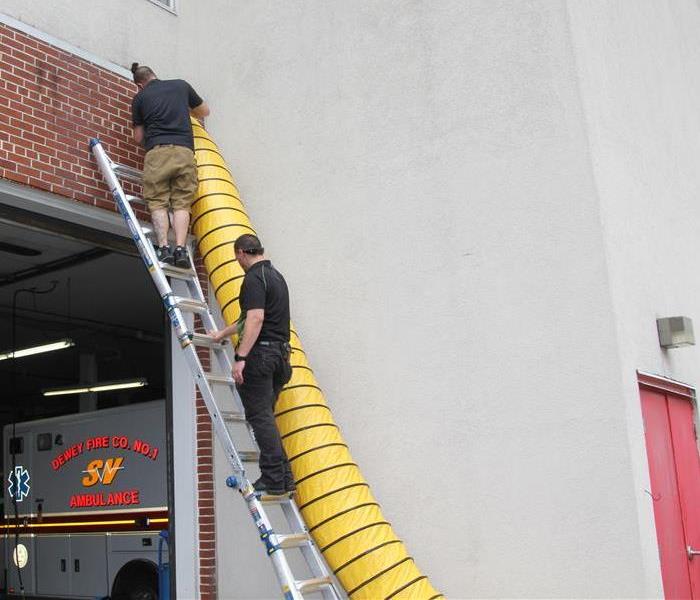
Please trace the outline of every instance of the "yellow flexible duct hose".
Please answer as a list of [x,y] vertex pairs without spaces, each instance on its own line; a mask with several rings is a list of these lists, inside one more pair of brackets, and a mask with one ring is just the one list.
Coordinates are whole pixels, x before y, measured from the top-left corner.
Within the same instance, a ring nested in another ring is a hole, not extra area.
[[[355,599],[397,599],[412,598],[428,600],[442,597],[420,572],[401,541],[395,535],[352,458],[309,366],[298,335],[292,330],[292,377],[281,393],[276,406],[276,419],[297,485],[297,502],[314,539],[349,596]],[[254,232],[232,177],[217,147],[200,124],[193,119],[193,126],[199,186],[192,210],[192,229],[226,323],[231,324],[238,319],[240,311],[238,299],[243,273],[234,256],[233,242],[240,235]]]

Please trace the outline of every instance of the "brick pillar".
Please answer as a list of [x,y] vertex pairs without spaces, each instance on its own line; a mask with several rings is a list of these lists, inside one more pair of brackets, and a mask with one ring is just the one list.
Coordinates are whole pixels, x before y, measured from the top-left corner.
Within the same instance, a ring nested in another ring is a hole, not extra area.
[[[214,440],[212,424],[209,414],[199,391],[197,391],[196,409],[197,413],[198,488],[200,580],[200,592],[202,600],[215,600],[217,595],[216,554],[216,535],[213,472],[213,446]],[[201,257],[197,255],[195,259],[195,265],[203,291],[208,301],[208,277]],[[209,349],[199,347],[198,352],[199,358],[205,371],[211,370],[211,354]],[[199,317],[196,316],[195,325],[199,332],[204,332]]]

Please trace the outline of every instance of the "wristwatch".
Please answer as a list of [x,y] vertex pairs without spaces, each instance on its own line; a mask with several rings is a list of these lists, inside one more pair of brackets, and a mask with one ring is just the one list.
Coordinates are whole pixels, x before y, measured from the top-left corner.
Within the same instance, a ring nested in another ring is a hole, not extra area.
[[245,361],[247,358],[247,356],[242,356],[236,353],[234,356],[235,363],[236,362]]

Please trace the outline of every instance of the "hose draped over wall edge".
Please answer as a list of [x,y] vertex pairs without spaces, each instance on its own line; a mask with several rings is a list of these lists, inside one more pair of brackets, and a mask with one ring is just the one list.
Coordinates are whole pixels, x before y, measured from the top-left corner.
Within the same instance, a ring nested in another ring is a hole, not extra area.
[[[349,596],[353,598],[432,599],[442,597],[419,570],[385,518],[352,457],[310,368],[299,337],[292,327],[292,378],[282,391],[276,405],[276,419],[297,485],[296,500],[314,539]],[[192,209],[192,229],[226,324],[236,322],[240,312],[238,298],[244,273],[234,257],[233,243],[238,236],[247,233],[255,233],[232,177],[218,148],[201,125],[192,119],[199,185]]]

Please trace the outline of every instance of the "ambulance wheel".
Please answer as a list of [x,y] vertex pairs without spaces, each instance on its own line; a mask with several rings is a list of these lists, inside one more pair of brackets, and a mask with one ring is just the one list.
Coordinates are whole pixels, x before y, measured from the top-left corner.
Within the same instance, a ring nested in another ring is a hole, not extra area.
[[155,564],[146,560],[135,560],[128,563],[121,568],[115,578],[112,588],[111,600],[158,600],[158,572]]

